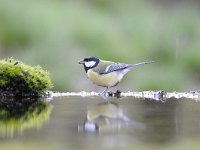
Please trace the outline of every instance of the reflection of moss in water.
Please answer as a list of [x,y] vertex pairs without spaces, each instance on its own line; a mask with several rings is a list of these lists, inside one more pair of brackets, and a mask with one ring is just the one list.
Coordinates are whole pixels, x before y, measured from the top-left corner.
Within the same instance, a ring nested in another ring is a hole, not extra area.
[[48,120],[52,109],[52,106],[50,105],[46,102],[42,100],[34,99],[1,99],[0,102],[0,136],[11,136],[11,137],[15,134],[22,134],[23,130],[25,129],[34,127],[37,128],[41,127],[42,123],[47,120]]

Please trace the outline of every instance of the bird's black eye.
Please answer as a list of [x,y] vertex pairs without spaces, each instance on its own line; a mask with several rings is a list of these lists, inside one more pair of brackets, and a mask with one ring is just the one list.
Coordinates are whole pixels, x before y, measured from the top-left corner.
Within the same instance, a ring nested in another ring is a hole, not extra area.
[[88,62],[89,61],[87,57],[86,59],[85,57],[84,62]]

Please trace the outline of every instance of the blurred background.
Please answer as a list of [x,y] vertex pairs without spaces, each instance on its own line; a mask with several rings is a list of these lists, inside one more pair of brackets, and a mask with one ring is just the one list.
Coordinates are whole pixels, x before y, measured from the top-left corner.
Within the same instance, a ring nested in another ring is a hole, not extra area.
[[13,57],[31,65],[40,65],[45,69],[49,71],[54,84],[54,90],[65,91],[78,91],[82,90],[91,91],[102,91],[102,88],[96,86],[87,80],[83,67],[78,65],[78,61],[84,57],[95,56],[103,59],[128,63],[135,63],[152,60],[156,61],[156,63],[140,67],[130,72],[117,88],[123,91],[129,90],[134,91],[148,90],[185,91],[196,90],[200,88],[200,15],[200,2],[197,0],[192,0],[188,1],[184,0],[142,0],[138,1],[134,0],[68,0],[28,0],[0,0],[0,58]]

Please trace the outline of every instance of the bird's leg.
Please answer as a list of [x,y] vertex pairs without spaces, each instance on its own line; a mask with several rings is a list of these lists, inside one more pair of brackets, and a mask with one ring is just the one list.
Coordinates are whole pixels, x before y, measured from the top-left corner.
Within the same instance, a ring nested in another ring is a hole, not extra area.
[[106,91],[107,93],[108,87],[106,87],[106,89],[98,95],[105,95]]
[[104,94],[107,92],[108,88],[107,86],[106,89],[101,93]]

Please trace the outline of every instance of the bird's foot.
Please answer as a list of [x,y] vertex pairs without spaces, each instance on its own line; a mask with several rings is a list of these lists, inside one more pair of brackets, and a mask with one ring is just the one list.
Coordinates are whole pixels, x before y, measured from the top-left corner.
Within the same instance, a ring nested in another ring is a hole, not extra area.
[[104,91],[100,93],[99,92],[99,96],[106,97],[113,97],[120,98],[121,96],[121,91],[119,90],[115,91],[117,92],[108,91]]
[[118,90],[115,92],[110,91],[112,92],[108,92],[108,96],[113,97],[120,98],[121,96],[121,92],[122,91]]

